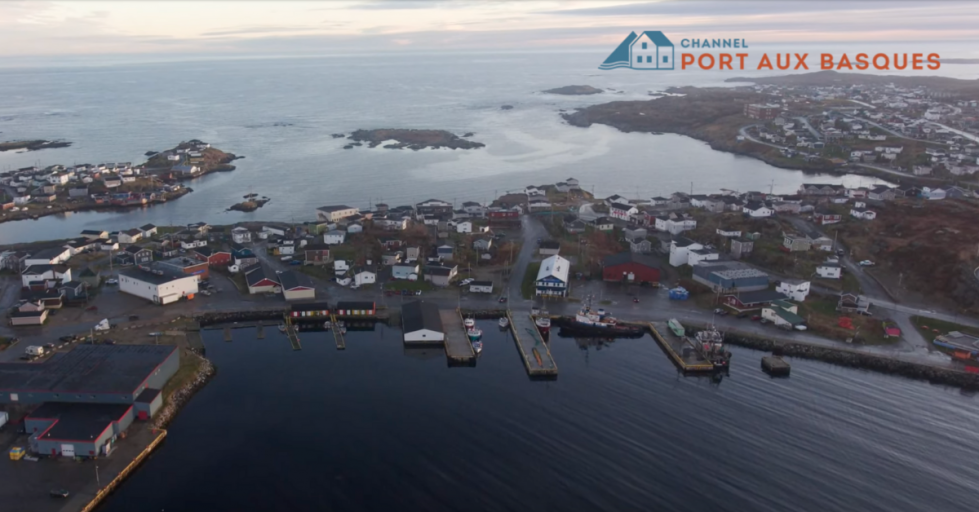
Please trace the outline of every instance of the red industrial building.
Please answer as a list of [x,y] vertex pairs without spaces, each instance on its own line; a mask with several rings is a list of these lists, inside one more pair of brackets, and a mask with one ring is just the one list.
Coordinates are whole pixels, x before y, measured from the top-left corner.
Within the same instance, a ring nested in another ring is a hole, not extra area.
[[609,256],[602,261],[603,281],[637,283],[658,283],[660,279],[660,270],[654,258],[642,254],[627,251]]
[[193,250],[195,258],[198,260],[207,262],[209,266],[227,266],[231,264],[231,253],[227,251],[217,250],[205,246],[196,248]]

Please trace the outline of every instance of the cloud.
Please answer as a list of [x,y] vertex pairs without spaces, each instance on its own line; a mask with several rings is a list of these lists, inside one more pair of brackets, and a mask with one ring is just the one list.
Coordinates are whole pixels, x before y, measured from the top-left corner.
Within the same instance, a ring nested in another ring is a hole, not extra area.
[[344,25],[343,23],[334,23],[330,24],[325,24],[318,27],[274,26],[263,26],[245,27],[206,32],[199,35],[209,37],[218,36],[243,35],[265,34],[274,33],[289,33],[308,32],[330,27],[340,27]]

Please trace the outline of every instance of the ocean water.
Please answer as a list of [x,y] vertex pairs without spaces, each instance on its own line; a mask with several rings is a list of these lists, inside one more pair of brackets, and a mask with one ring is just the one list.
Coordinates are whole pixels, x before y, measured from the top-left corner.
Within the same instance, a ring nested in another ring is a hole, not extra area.
[[[235,172],[210,175],[189,183],[195,192],[169,204],[122,212],[84,212],[0,225],[0,243],[70,237],[87,228],[124,229],[144,224],[229,223],[246,220],[312,220],[317,206],[342,203],[367,209],[372,203],[409,204],[433,197],[451,201],[488,201],[505,191],[577,177],[585,188],[601,196],[651,197],[679,190],[706,194],[720,189],[794,191],[804,181],[876,183],[872,178],[817,176],[776,168],[753,159],[715,151],[700,141],[676,135],[625,134],[601,124],[584,129],[564,124],[559,111],[615,100],[648,99],[648,92],[681,85],[724,86],[731,73],[705,72],[646,73],[598,71],[595,52],[572,53],[329,57],[178,62],[92,66],[0,69],[0,140],[63,139],[74,142],[70,148],[18,153],[0,153],[0,170],[42,165],[129,161],[142,163],[144,151],[166,149],[183,140],[200,139],[244,157]],[[487,147],[476,150],[430,150],[342,149],[344,142],[329,135],[380,127],[446,129],[460,135],[468,131]],[[592,96],[543,95],[538,91],[570,84],[584,84],[615,90]],[[254,213],[224,211],[249,192],[269,196],[273,201]]]
[[475,368],[447,368],[442,350],[404,350],[399,331],[379,326],[375,332],[348,332],[346,351],[337,351],[330,333],[302,333],[303,351],[292,351],[284,336],[270,331],[259,341],[250,329],[234,330],[234,342],[224,342],[220,330],[203,332],[209,356],[219,369],[216,378],[194,397],[170,426],[167,441],[99,510],[103,512],[202,510],[236,512],[241,510],[378,512],[393,510],[464,511],[554,510],[573,511],[888,511],[972,511],[979,488],[977,415],[974,397],[954,389],[809,361],[792,360],[792,377],[772,380],[759,370],[761,353],[735,348],[731,374],[719,383],[700,377],[682,377],[651,339],[625,340],[583,350],[574,340],[557,338],[550,343],[561,373],[556,381],[530,381],[511,339],[491,322],[481,322],[485,348]]

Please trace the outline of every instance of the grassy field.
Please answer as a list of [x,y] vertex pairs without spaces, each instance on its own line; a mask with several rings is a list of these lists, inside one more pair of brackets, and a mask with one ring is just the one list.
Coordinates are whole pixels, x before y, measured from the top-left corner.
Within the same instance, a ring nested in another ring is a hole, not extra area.
[[334,272],[331,271],[328,265],[303,265],[297,267],[297,270],[311,277],[327,281],[331,280],[334,276]]
[[[804,302],[799,304],[799,315],[805,319],[809,331],[822,336],[844,341],[849,338],[859,338],[863,344],[872,344],[876,345],[894,343],[896,339],[885,337],[882,324],[883,319],[855,314],[842,314],[836,311],[837,302],[832,299],[818,299],[811,296]],[[839,326],[839,319],[844,316],[850,318],[854,329],[847,329]]]
[[939,335],[954,331],[958,331],[967,334],[975,336],[979,336],[979,329],[963,325],[922,316],[915,315],[910,318],[916,329],[925,339],[930,341]]
[[540,269],[541,262],[531,262],[527,267],[526,272],[522,278],[521,285],[521,293],[524,299],[532,299],[535,293],[535,283],[536,277]]

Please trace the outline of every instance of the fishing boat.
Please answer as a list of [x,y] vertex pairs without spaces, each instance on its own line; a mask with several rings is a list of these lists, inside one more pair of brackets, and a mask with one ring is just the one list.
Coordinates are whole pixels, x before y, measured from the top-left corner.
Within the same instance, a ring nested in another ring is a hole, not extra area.
[[535,324],[537,328],[542,335],[548,335],[551,324],[551,319],[546,310],[539,310],[538,314],[535,317]]
[[731,356],[729,351],[724,350],[723,341],[723,335],[713,324],[709,324],[706,329],[699,331],[695,334],[695,346],[699,354],[705,359],[711,362],[715,369],[728,369]]
[[464,327],[468,330],[474,327],[475,327],[475,321],[472,317],[468,317],[464,319]]
[[483,346],[482,342],[477,340],[473,340],[472,343],[472,347],[475,353],[477,354],[481,353]]
[[501,329],[506,329],[509,325],[509,321],[507,317],[501,317],[498,322]]
[[668,327],[676,336],[681,337],[685,336],[685,329],[677,319],[673,318],[668,321]]
[[617,320],[602,308],[592,309],[591,304],[591,298],[587,298],[573,320],[567,321],[562,321],[562,328],[577,335],[584,335],[626,337],[641,337],[644,333],[643,328],[636,326],[619,324]]
[[475,326],[472,326],[466,330],[468,338],[473,342],[477,342],[481,339],[482,333],[481,329]]

